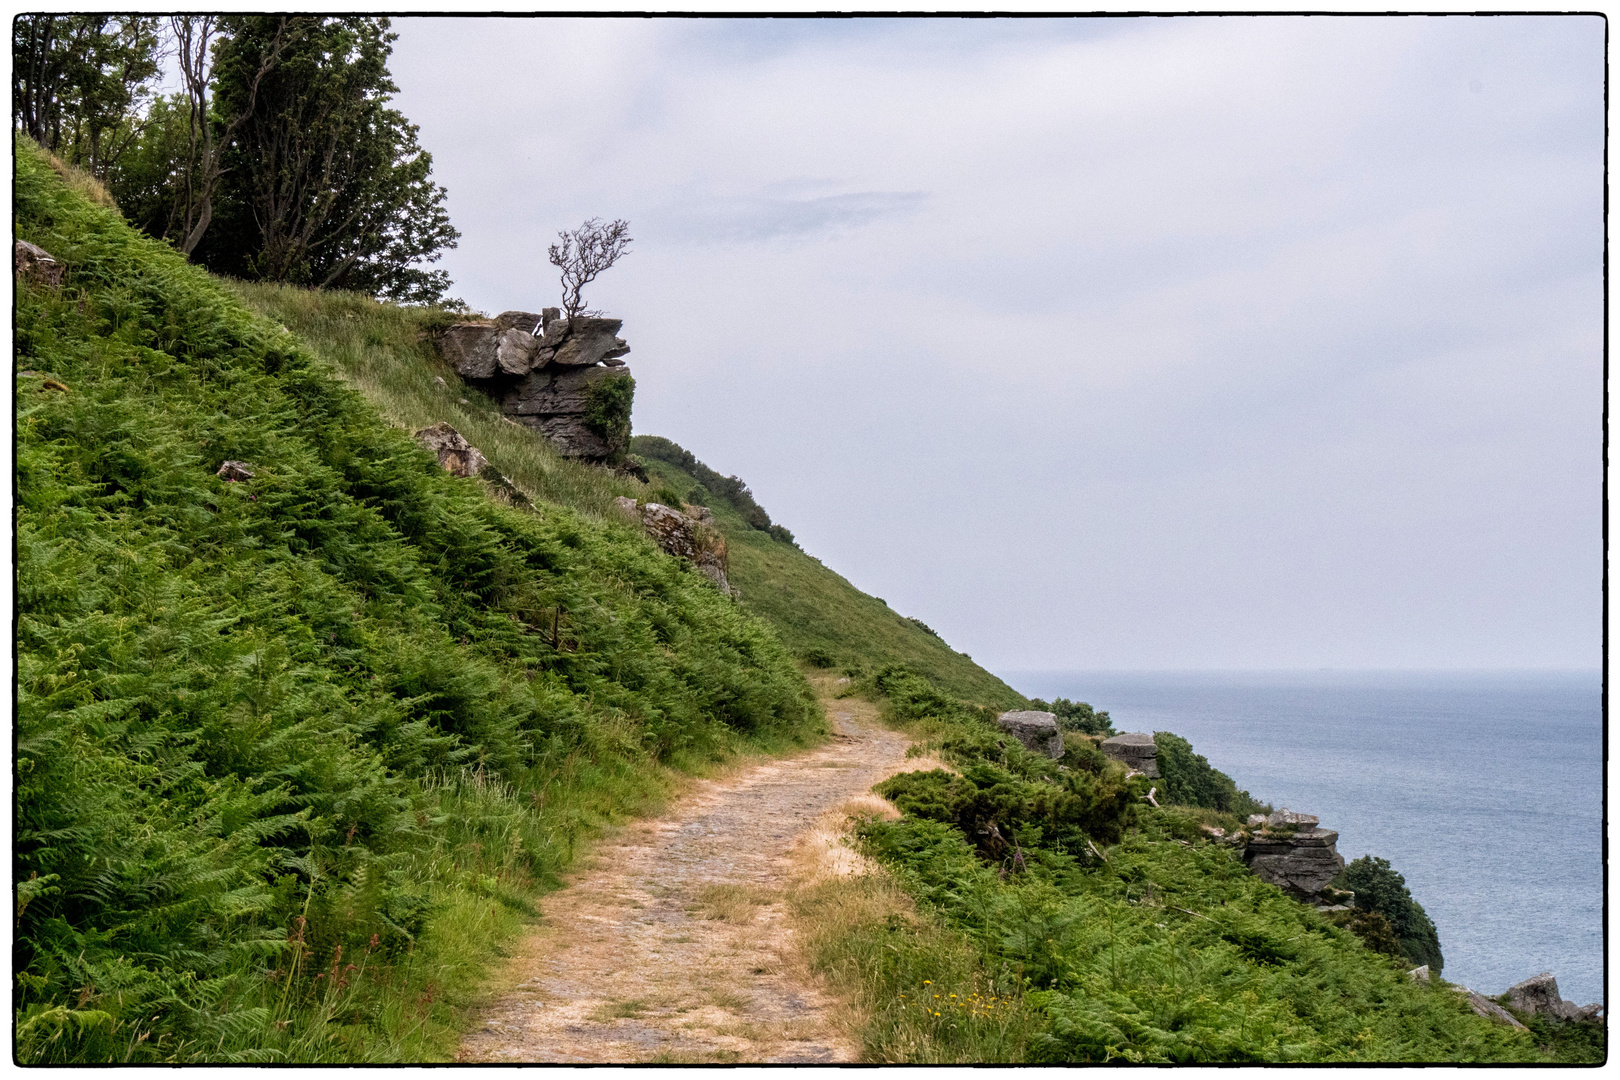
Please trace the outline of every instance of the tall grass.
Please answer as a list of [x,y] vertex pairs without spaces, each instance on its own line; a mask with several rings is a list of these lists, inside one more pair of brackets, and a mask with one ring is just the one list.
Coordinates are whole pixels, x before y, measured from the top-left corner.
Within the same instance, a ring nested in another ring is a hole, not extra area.
[[[16,1057],[28,1063],[426,1060],[445,1056],[499,949],[594,831],[665,799],[683,774],[749,748],[780,747],[816,738],[823,725],[807,684],[771,629],[630,527],[547,501],[531,512],[494,503],[476,481],[453,479],[283,326],[255,316],[221,284],[64,185],[35,147],[17,143],[17,230],[67,266],[60,290],[19,284],[16,317],[17,785],[15,797]],[[614,484],[535,452],[532,485],[585,505]],[[327,297],[334,323],[365,309],[375,318],[361,341],[406,324],[379,307]],[[225,459],[252,462],[254,478],[234,484],[215,475]]]

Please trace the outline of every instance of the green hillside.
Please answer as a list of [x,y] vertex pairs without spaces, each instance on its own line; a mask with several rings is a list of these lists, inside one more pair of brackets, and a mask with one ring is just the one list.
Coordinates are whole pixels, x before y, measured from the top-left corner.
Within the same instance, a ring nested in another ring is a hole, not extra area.
[[[17,144],[16,230],[66,266],[60,286],[19,281],[16,314],[17,787],[15,797],[15,1053],[21,1062],[427,1061],[451,1053],[469,996],[585,838],[604,823],[656,807],[679,775],[747,749],[773,751],[819,738],[824,726],[809,686],[775,633],[701,576],[659,552],[635,527],[574,508],[611,497],[611,483],[538,455],[524,456],[494,420],[441,409],[542,495],[565,495],[532,511],[500,505],[478,481],[452,478],[391,421],[415,421],[384,394],[376,406],[337,377],[339,369],[200,270],[68,187],[31,143]],[[430,379],[410,315],[334,296],[311,307],[367,342],[401,329],[412,354],[402,377]],[[215,475],[225,460],[248,462],[253,477],[236,483]]]
[[659,437],[637,436],[632,441],[632,450],[645,461],[655,486],[711,507],[729,545],[730,579],[740,592],[743,606],[767,619],[796,654],[833,666],[902,663],[931,679],[936,685],[965,700],[1007,708],[1028,706],[1025,698],[963,654],[955,651],[931,629],[890,609],[885,602],[863,593],[814,557],[800,550],[778,530],[760,527],[764,522],[721,492],[709,490],[699,472],[708,473],[709,487],[717,486],[714,473],[676,444]]

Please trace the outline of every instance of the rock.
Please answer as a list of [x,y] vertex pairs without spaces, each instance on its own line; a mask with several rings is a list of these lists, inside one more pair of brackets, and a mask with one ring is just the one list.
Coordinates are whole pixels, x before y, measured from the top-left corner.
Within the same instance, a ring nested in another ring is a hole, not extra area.
[[650,483],[650,478],[643,461],[633,455],[627,455],[616,468],[616,471],[622,475],[632,477],[644,483]]
[[689,559],[700,571],[729,595],[737,595],[728,580],[728,550],[724,538],[715,528],[689,517],[680,511],[658,503],[648,503],[640,507],[639,514],[642,525],[663,550],[676,557]]
[[1423,965],[1408,971],[1408,977],[1413,980],[1426,983],[1431,981],[1431,975],[1429,965]]
[[1123,733],[1102,741],[1101,748],[1105,756],[1123,763],[1127,768],[1136,770],[1150,778],[1159,778],[1156,762],[1156,746],[1152,735],[1144,733]]
[[496,339],[496,366],[502,372],[509,375],[520,376],[527,375],[531,369],[535,360],[536,344],[535,338],[525,331],[513,328],[498,332]]
[[1574,1018],[1578,1022],[1595,1023],[1600,1022],[1605,1010],[1603,1004],[1594,1003],[1581,1007]]
[[616,336],[622,325],[622,320],[606,318],[580,316],[566,324],[566,337],[557,348],[551,362],[565,366],[586,366],[598,364],[605,359],[621,357],[629,352],[629,345]]
[[1502,1007],[1480,994],[1465,987],[1452,987],[1456,992],[1466,995],[1470,1006],[1477,1015],[1508,1025],[1518,1030],[1524,1031],[1528,1029]]
[[1062,758],[1064,750],[1062,733],[1054,713],[1030,710],[1006,711],[998,717],[998,726],[1013,735],[1028,749],[1054,759]]
[[447,389],[447,384],[441,376],[435,376],[433,382],[440,389]]
[[683,511],[689,517],[702,523],[712,525],[714,520],[713,514],[710,508],[687,503],[683,503]]
[[15,274],[27,280],[54,288],[61,285],[66,268],[44,249],[25,241],[17,240],[14,247]]
[[228,482],[241,482],[253,479],[257,472],[249,463],[233,460],[226,460],[218,469],[216,475],[224,479]]
[[640,514],[638,505],[635,499],[624,496],[618,496],[613,501],[615,508],[635,520],[640,521]]
[[585,367],[563,368],[548,365],[542,369],[533,372],[516,384],[499,399],[502,412],[512,416],[577,414],[582,415],[586,411],[590,389],[609,375],[608,369],[601,367]]
[[494,377],[498,369],[496,330],[490,322],[455,324],[446,329],[440,338],[439,345],[441,355],[457,374],[466,379],[485,379]]
[[1250,836],[1245,846],[1243,857],[1253,873],[1264,881],[1277,886],[1305,902],[1314,902],[1328,889],[1329,883],[1344,868],[1345,860],[1336,851],[1337,831],[1316,828],[1317,817],[1293,814],[1285,808],[1266,818],[1264,826]]
[[436,453],[440,465],[453,475],[461,477],[477,477],[488,463],[479,450],[471,445],[446,422],[441,421],[433,426],[419,430],[414,437],[419,444]]
[[520,416],[516,418],[520,423],[544,436],[557,452],[563,456],[591,461],[605,461],[611,454],[611,449],[605,440],[585,427],[580,414],[545,416]]
[[1555,977],[1549,972],[1543,972],[1510,987],[1503,996],[1505,1004],[1524,1013],[1549,1015],[1557,1019],[1568,1021],[1577,1019],[1584,1010],[1560,996]]
[[[516,328],[537,339],[542,333],[548,320],[544,314],[520,311],[506,311],[495,317],[494,324],[499,332]],[[556,308],[546,310],[555,312]]]

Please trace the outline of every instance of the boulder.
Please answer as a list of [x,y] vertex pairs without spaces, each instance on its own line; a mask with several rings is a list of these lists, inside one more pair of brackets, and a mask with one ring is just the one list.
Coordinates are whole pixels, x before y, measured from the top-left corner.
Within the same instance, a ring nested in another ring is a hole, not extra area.
[[1337,831],[1316,828],[1317,818],[1309,815],[1294,814],[1285,808],[1265,818],[1265,823],[1249,837],[1244,850],[1244,859],[1255,875],[1306,902],[1315,902],[1344,867],[1346,861],[1336,851]]
[[1027,749],[1054,759],[1062,758],[1064,751],[1063,736],[1054,713],[1040,711],[1021,710],[1004,712],[998,718],[998,726],[1018,739]]
[[674,556],[688,559],[705,575],[729,595],[736,595],[728,580],[728,549],[723,536],[714,528],[690,517],[678,510],[658,503],[648,503],[640,507],[641,524],[663,550]]
[[457,374],[466,379],[486,379],[494,377],[498,369],[497,348],[497,333],[492,323],[482,322],[470,322],[452,325],[444,331],[439,340],[441,355]]
[[1428,965],[1423,965],[1408,971],[1408,977],[1412,980],[1426,983],[1431,981],[1431,973]]
[[218,469],[216,475],[224,479],[228,482],[242,482],[253,479],[257,472],[249,463],[233,460],[226,460]]
[[[494,324],[499,331],[518,329],[529,335],[538,339],[549,321],[546,314],[521,311],[506,311],[495,317]],[[551,317],[555,319],[556,308],[545,310],[552,313]]]
[[510,328],[499,332],[496,337],[496,366],[504,374],[516,376],[528,375],[535,361],[536,339],[523,329]]
[[541,434],[561,456],[598,462],[608,460],[613,450],[602,437],[585,427],[582,414],[564,414],[560,415],[522,415],[515,417],[516,421]]
[[66,268],[44,249],[25,241],[17,240],[14,246],[14,258],[15,274],[33,282],[51,287],[60,287]]
[[1561,1020],[1576,1020],[1584,1010],[1560,996],[1555,977],[1549,972],[1543,972],[1510,987],[1502,997],[1507,1005],[1524,1013],[1548,1015]]
[[1458,986],[1452,988],[1457,992],[1465,995],[1472,1010],[1478,1015],[1509,1026],[1521,1031],[1529,1030],[1499,1005],[1480,994],[1467,988]]
[[1156,762],[1156,745],[1152,735],[1145,733],[1123,733],[1102,741],[1101,748],[1105,756],[1123,763],[1129,769],[1138,771],[1151,778],[1159,778]]
[[440,465],[455,476],[466,477],[478,476],[488,463],[479,450],[471,445],[446,422],[442,422],[416,432],[414,437],[418,443],[436,454]]

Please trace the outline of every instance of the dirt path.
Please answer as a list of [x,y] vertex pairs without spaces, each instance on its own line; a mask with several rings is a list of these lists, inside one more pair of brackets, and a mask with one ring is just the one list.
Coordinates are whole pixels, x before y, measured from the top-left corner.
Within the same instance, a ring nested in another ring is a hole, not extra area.
[[826,746],[797,757],[760,764],[728,779],[702,784],[660,819],[627,827],[564,888],[545,899],[541,924],[513,958],[516,987],[488,1009],[461,1047],[460,1060],[492,1062],[835,1062],[856,1060],[856,1048],[839,1026],[832,1003],[795,969],[784,895],[794,879],[793,847],[818,817],[905,765],[906,737],[878,726],[872,705],[854,699],[825,701],[836,735]]

